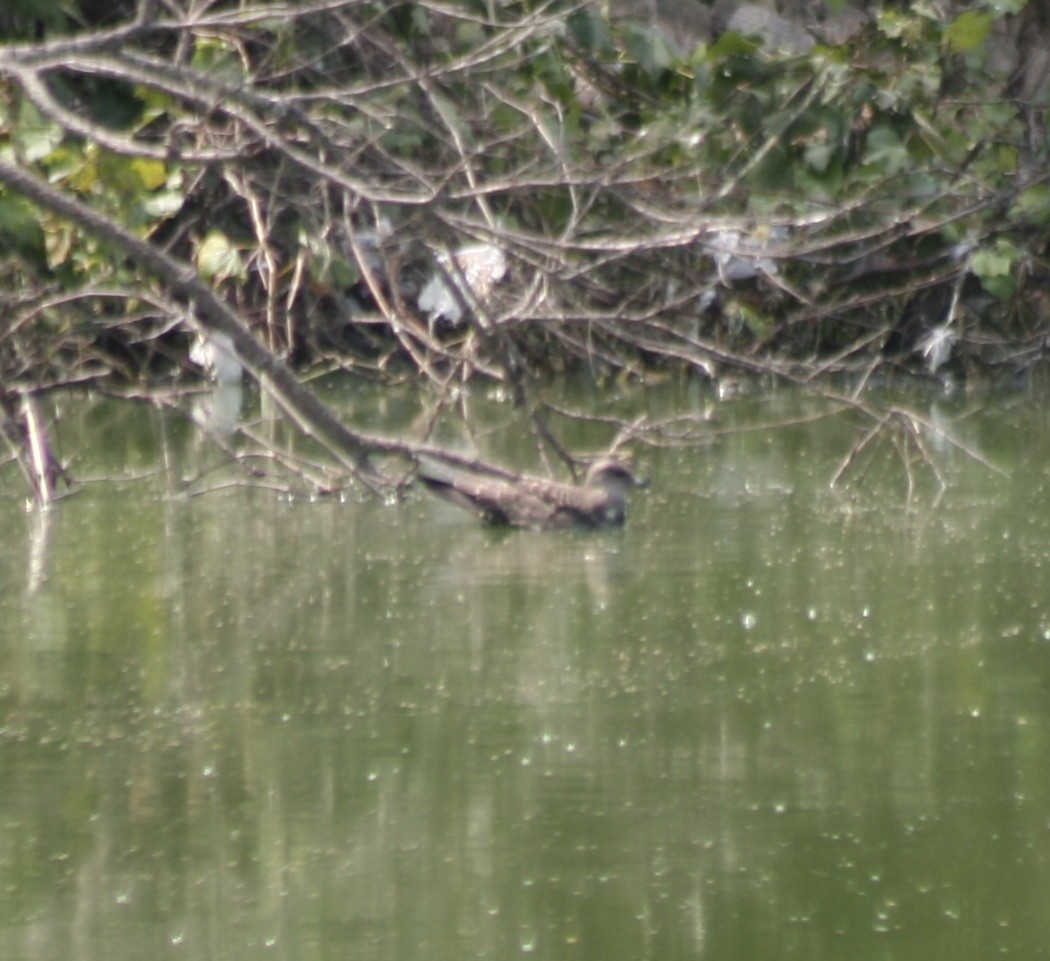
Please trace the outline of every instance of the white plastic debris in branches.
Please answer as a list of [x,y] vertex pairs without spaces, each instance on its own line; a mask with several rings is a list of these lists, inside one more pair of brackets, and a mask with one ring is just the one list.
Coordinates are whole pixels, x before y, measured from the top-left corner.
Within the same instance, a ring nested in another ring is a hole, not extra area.
[[225,334],[218,332],[210,332],[198,336],[191,348],[189,358],[192,362],[205,369],[211,378],[220,385],[239,384],[242,378],[243,366],[239,360],[234,349],[232,340]]
[[959,338],[959,329],[955,321],[959,310],[963,281],[972,268],[970,258],[977,246],[970,239],[957,244],[949,250],[949,256],[956,262],[966,260],[964,270],[957,275],[947,316],[943,323],[928,330],[917,344],[917,348],[925,360],[928,372],[934,374],[949,361]]
[[773,276],[779,272],[775,260],[763,255],[770,246],[786,238],[787,232],[785,227],[768,227],[747,235],[735,230],[721,230],[712,234],[707,244],[718,271],[719,278],[724,283],[731,281],[748,279],[762,275]]
[[384,273],[385,266],[381,254],[381,246],[393,235],[393,229],[389,220],[380,213],[375,219],[375,228],[364,228],[356,230],[353,235],[353,241],[357,248],[356,252],[363,258],[368,269],[380,275]]
[[917,346],[926,362],[927,369],[932,375],[950,359],[954,346],[958,339],[958,334],[950,321],[928,331]]
[[[432,276],[419,295],[417,305],[420,311],[427,314],[431,325],[439,318],[443,318],[454,324],[462,323],[462,301],[482,303],[488,298],[493,288],[507,273],[507,263],[504,251],[489,242],[460,248],[450,256],[443,253],[436,256],[441,269]],[[462,296],[458,297],[448,285],[449,278],[454,283]]]

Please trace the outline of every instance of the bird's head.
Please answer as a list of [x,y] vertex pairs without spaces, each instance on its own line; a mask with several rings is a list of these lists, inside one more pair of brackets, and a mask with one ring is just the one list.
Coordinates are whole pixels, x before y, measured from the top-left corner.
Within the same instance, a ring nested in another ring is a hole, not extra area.
[[590,467],[586,475],[585,482],[587,486],[594,487],[623,496],[633,487],[642,487],[646,486],[645,482],[634,474],[626,465],[619,461],[611,459],[604,459],[596,462]]

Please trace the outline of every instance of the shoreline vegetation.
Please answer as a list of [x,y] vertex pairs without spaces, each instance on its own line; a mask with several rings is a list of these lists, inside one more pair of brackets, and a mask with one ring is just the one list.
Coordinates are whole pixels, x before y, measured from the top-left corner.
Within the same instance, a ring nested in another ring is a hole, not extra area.
[[[718,387],[742,377],[804,386],[856,421],[856,440],[833,484],[861,473],[874,455],[895,458],[910,497],[920,472],[945,489],[921,415],[864,399],[867,380],[893,372],[969,384],[1028,378],[1044,367],[1050,311],[1046,290],[1050,189],[1045,122],[1048,3],[1008,0],[980,5],[796,3],[793,16],[754,4],[688,6],[707,26],[696,38],[615,3],[522,0],[240,2],[40,0],[0,11],[0,473],[20,469],[32,502],[45,507],[71,479],[49,448],[48,395],[55,390],[100,390],[148,399],[209,375],[233,384],[244,368],[331,466],[319,475],[274,452],[282,482],[326,494],[352,483],[387,498],[398,494],[421,459],[512,478],[506,467],[433,443],[425,424],[412,436],[376,436],[340,421],[307,385],[325,372],[420,386],[437,413],[469,420],[464,391],[495,383],[520,409],[549,471],[580,478],[595,456],[566,448],[542,383],[581,371],[599,384],[693,376]],[[708,443],[702,425],[685,414],[664,423],[610,422],[608,454],[647,444]],[[599,419],[601,389],[572,416]]]

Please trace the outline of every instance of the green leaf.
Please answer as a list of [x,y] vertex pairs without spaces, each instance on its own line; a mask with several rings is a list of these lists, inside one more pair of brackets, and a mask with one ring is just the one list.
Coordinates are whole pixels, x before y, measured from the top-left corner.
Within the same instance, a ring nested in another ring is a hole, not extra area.
[[48,266],[53,270],[67,262],[72,254],[76,249],[79,236],[76,230],[71,223],[53,216],[48,215],[42,218],[41,227],[44,233],[44,242]]
[[804,158],[809,167],[822,174],[827,168],[836,151],[834,145],[824,142],[811,142],[806,145],[804,152]]
[[994,18],[989,11],[966,10],[944,29],[943,39],[950,53],[965,53],[973,50],[984,44],[989,34]]
[[875,21],[879,31],[889,39],[896,40],[906,46],[913,47],[920,45],[925,32],[926,22],[931,19],[936,21],[940,15],[918,3],[909,4],[907,13],[898,10],[884,9],[875,14]]
[[880,31],[887,37],[893,39],[899,39],[904,33],[908,22],[896,11],[890,10],[880,10],[876,15],[876,22]]
[[971,260],[972,268],[975,274],[982,278],[1001,276],[1008,274],[1017,258],[1017,249],[1008,241],[998,238],[990,248],[983,248],[974,253]]
[[198,249],[196,259],[197,269],[203,277],[220,281],[233,277],[242,279],[245,275],[245,265],[237,249],[222,232],[215,230],[208,233]]
[[143,187],[147,190],[155,190],[165,185],[167,181],[167,170],[165,164],[159,160],[153,160],[139,157],[132,160],[130,166],[140,179]]
[[485,39],[485,34],[480,24],[468,22],[457,24],[455,31],[455,41],[456,49],[464,51],[476,49],[481,46]]
[[608,23],[599,11],[588,5],[570,15],[568,19],[568,26],[574,40],[583,51],[593,54],[603,54],[612,52],[613,48],[612,38]]
[[998,144],[994,152],[999,171],[1003,173],[1012,173],[1017,170],[1018,162],[1018,150],[1016,146],[1012,144]]
[[980,280],[984,288],[1000,299],[1006,300],[1013,294],[1015,287],[1013,275],[1014,267],[1020,256],[1020,252],[1014,244],[1000,237],[989,247],[985,247],[972,254],[970,265],[973,272]]
[[1010,209],[1009,216],[1011,220],[1023,221],[1037,226],[1044,227],[1050,224],[1050,187],[1044,184],[1028,188],[1020,194]]
[[360,280],[361,276],[356,263],[348,260],[336,252],[326,239],[301,228],[297,239],[300,245],[309,250],[308,269],[311,277],[317,282],[341,288],[349,288]]
[[86,151],[86,159],[90,161],[102,185],[119,196],[135,203],[142,199],[145,191],[151,191],[165,184],[167,179],[167,172],[163,162],[144,158],[123,156],[100,149],[96,151]]
[[13,139],[20,149],[21,156],[26,162],[31,163],[41,160],[50,155],[63,139],[63,129],[57,124],[47,119],[28,101],[23,100],[20,106],[17,124],[13,132]]
[[185,201],[185,195],[179,190],[162,190],[143,198],[141,203],[142,209],[148,216],[157,219],[167,218],[175,214],[182,206]]
[[912,116],[922,141],[937,158],[946,163],[955,164],[962,162],[968,150],[968,143],[960,137],[956,129],[947,126],[942,132],[934,123],[921,109],[913,109]]
[[223,39],[202,37],[197,39],[190,63],[195,69],[208,74],[211,79],[237,86],[244,81],[244,68],[243,63],[236,49]]
[[761,48],[761,41],[749,38],[736,31],[727,31],[721,35],[715,43],[709,48],[708,57],[713,60],[720,60],[733,57],[751,55]]
[[893,129],[886,125],[876,125],[868,134],[864,159],[864,166],[870,168],[881,176],[893,176],[910,166],[910,158],[906,147]]
[[0,193],[0,246],[17,249],[41,261],[44,250],[44,237],[41,229],[40,212],[19,195]]
[[628,30],[627,49],[630,56],[651,80],[657,78],[666,70],[670,69],[676,60],[675,53],[670,47],[662,31],[655,28],[633,26]]

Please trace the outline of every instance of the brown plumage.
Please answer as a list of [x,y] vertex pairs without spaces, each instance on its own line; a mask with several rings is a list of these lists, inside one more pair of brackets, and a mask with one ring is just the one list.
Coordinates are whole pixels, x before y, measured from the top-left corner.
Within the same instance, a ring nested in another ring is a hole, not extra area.
[[623,524],[626,514],[628,490],[642,483],[622,464],[613,460],[602,460],[591,466],[582,485],[574,485],[537,477],[521,477],[513,480],[442,468],[421,468],[418,473],[419,480],[431,491],[445,499],[477,514],[488,523],[534,529],[617,526]]

